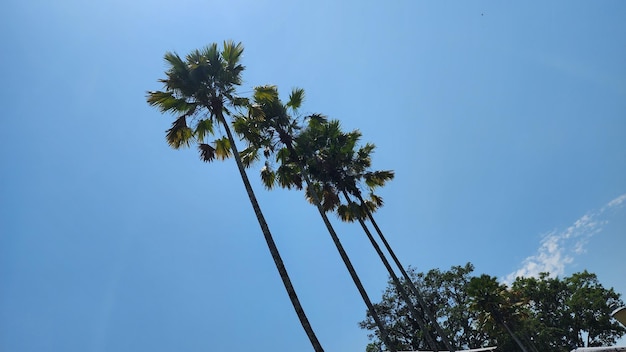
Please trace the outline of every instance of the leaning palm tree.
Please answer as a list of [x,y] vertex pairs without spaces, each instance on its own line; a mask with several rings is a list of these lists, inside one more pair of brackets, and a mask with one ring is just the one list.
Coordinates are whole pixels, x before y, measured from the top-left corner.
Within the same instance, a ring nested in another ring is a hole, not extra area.
[[[148,91],[147,102],[151,105],[157,107],[164,113],[173,113],[176,117],[171,128],[166,131],[166,139],[170,146],[176,149],[189,146],[193,143],[197,143],[202,161],[209,162],[218,159],[225,159],[232,155],[235,160],[247,193],[272,257],[298,317],[315,351],[322,352],[323,350],[304,312],[250,184],[228,123],[225,117],[231,113],[228,109],[242,104],[247,100],[237,97],[234,89],[242,83],[241,74],[245,67],[239,62],[244,49],[240,42],[225,41],[221,52],[215,43],[200,50],[193,51],[183,59],[175,53],[165,53],[165,59],[168,66],[166,78],[159,80],[164,86],[164,91]],[[205,140],[214,133],[214,124],[220,125],[227,135],[210,143]]]
[[[413,291],[423,312],[418,311],[377,242],[372,235],[364,221],[367,215],[374,221],[371,213],[383,205],[382,198],[374,193],[375,189],[382,186],[394,177],[394,173],[390,171],[369,171],[371,164],[371,154],[376,146],[370,143],[356,149],[357,143],[361,137],[359,130],[346,133],[342,132],[338,121],[324,121],[319,119],[310,121],[308,128],[298,138],[298,152],[306,157],[307,166],[314,181],[309,198],[317,193],[318,197],[325,199],[325,207],[327,211],[335,210],[340,218],[345,221],[358,221],[388,272],[401,297],[406,303],[415,320],[415,328],[422,331],[428,344],[434,351],[438,351],[438,347],[431,335],[422,313],[427,312],[427,308],[419,292]],[[438,325],[436,318],[430,321],[435,327],[443,343],[450,351],[454,351],[447,337]],[[379,235],[383,240],[389,252],[396,257],[379,229]],[[369,196],[367,200],[363,198],[361,188],[366,188]],[[353,201],[352,197],[358,198],[360,205]],[[345,204],[340,200],[341,196],[345,198]]]
[[[275,86],[262,86],[255,88],[254,96],[247,115],[241,114],[237,116],[234,123],[236,132],[248,141],[248,147],[242,153],[242,157],[246,162],[251,162],[259,158],[258,152],[262,149],[266,158],[275,155],[281,165],[274,171],[271,164],[268,160],[261,172],[262,180],[268,189],[272,189],[277,182],[281,187],[302,189],[302,181],[307,185],[307,192],[310,196],[311,202],[316,206],[331,237],[352,279],[375,322],[386,345],[391,351],[395,351],[394,345],[389,341],[387,332],[361,282],[344,248],[326,214],[329,200],[318,197],[317,192],[311,192],[314,186],[308,175],[306,163],[296,151],[295,140],[300,127],[297,120],[290,115],[288,110],[295,114],[304,97],[304,90],[295,88],[291,93],[288,104],[283,104],[279,98],[278,91]],[[321,115],[313,115],[310,120],[325,120]]]
[[[299,140],[300,152],[304,154],[309,153],[306,158],[312,177],[316,180],[314,188],[320,193],[321,197],[328,200],[328,209],[335,209],[339,217],[345,221],[358,221],[385,266],[403,298],[415,317],[420,329],[425,332],[426,339],[435,351],[437,348],[427,332],[425,324],[412,304],[385,256],[371,234],[364,221],[366,219],[370,220],[381,240],[396,264],[426,317],[439,335],[444,346],[450,351],[454,351],[452,344],[423,299],[423,295],[415,286],[380,229],[372,214],[383,205],[382,198],[374,193],[375,189],[382,186],[394,176],[393,171],[370,171],[371,161],[371,154],[376,146],[369,143],[357,150],[356,145],[361,136],[359,130],[348,133],[341,132],[338,121],[312,121],[306,132],[300,135]],[[363,189],[369,194],[366,200],[362,194]],[[339,198],[342,194],[346,203]]]

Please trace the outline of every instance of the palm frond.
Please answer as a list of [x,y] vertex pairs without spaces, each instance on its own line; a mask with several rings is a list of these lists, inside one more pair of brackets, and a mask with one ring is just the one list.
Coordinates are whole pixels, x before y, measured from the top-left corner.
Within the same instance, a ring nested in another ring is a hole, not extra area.
[[287,148],[281,148],[276,154],[276,161],[278,161],[282,163],[283,164],[290,162],[297,162],[297,160],[292,160],[292,156],[290,152]]
[[169,68],[166,72],[167,79],[160,79],[159,81],[163,83],[167,91],[177,92],[187,97],[193,96],[195,87],[191,84],[189,67],[188,63],[184,61],[175,53],[167,52],[164,57],[169,67]]
[[375,193],[370,193],[370,202],[378,208],[382,206],[383,206],[384,203],[382,197],[379,196],[374,194]]
[[268,164],[267,162],[264,167],[261,170],[260,175],[263,183],[266,188],[271,190],[274,186],[276,178],[276,174],[275,173]]
[[302,189],[302,178],[300,174],[299,170],[295,165],[291,164],[287,164],[283,163],[278,168],[276,172],[277,178],[277,183],[283,188],[291,189],[293,187],[299,190]]
[[250,105],[250,102],[248,98],[242,97],[233,97],[231,101],[231,104],[236,107],[246,107]]
[[224,41],[221,57],[224,62],[224,66],[222,70],[224,81],[230,82],[230,85],[238,85],[242,84],[241,73],[246,68],[239,63],[244,50],[244,48],[241,42],[235,44],[232,40]]
[[309,121],[310,122],[312,121],[319,124],[324,123],[329,119],[325,116],[321,114],[316,114],[318,113],[307,116],[307,118]]
[[357,130],[355,130],[347,134],[342,133],[340,139],[344,142],[340,145],[340,149],[342,153],[347,154],[353,153],[355,147],[361,136],[361,132]]
[[254,92],[253,97],[255,102],[259,104],[270,104],[279,100],[277,87],[273,85],[265,85],[263,86],[258,86],[254,88]]
[[365,214],[361,207],[357,204],[352,202],[347,205],[341,205],[337,207],[337,214],[342,221],[349,222],[353,222],[359,219],[363,219],[365,216]]
[[219,74],[219,66],[217,69],[209,63],[208,58],[200,50],[194,50],[187,55],[187,58],[189,70],[189,78],[188,83],[193,91],[193,95],[204,97],[208,95],[212,95],[216,94],[211,90],[214,86],[213,82],[213,78]]
[[242,162],[246,168],[250,167],[254,162],[259,160],[259,156],[258,149],[253,146],[247,148],[240,152],[240,156]]
[[189,103],[183,98],[176,98],[172,92],[154,91],[148,91],[147,101],[150,106],[154,106],[158,108],[162,113],[169,112],[174,112],[178,113],[183,112],[187,112],[192,109],[195,108],[195,104]]
[[234,66],[238,64],[243,53],[244,49],[242,42],[236,43],[232,40],[224,41],[222,53],[222,56],[226,62],[230,66]]
[[246,116],[242,114],[239,114],[234,116],[233,124],[235,132],[245,140],[247,141],[250,146],[254,146],[258,149],[262,149],[273,152],[276,145],[273,139],[273,135],[262,120],[254,117]]
[[187,69],[187,65],[186,63],[177,53],[173,52],[167,52],[164,56],[165,61],[168,63],[171,68],[171,70],[174,70],[178,72],[185,72]]
[[215,156],[221,160],[224,160],[231,156],[232,154],[230,143],[229,139],[226,137],[222,137],[224,138],[217,139],[214,141],[215,147]]
[[340,121],[335,119],[336,120],[331,120],[324,124],[324,126],[329,136],[336,137],[342,134]]
[[304,89],[298,88],[294,88],[291,93],[289,97],[289,101],[287,102],[286,106],[292,108],[290,109],[296,110],[300,107],[303,101],[305,96]]
[[322,196],[322,193],[321,188],[318,183],[310,183],[305,189],[305,197],[307,201],[311,204],[315,204],[315,202],[313,194],[316,193],[317,197],[321,200]]
[[395,177],[395,173],[391,170],[383,170],[379,171],[369,172],[365,173],[363,177],[367,186],[371,188],[382,187],[386,182],[391,180]]
[[374,148],[375,150],[375,145],[371,143],[366,143],[366,145],[362,147],[357,151],[355,163],[357,164],[364,170],[370,167],[371,165],[371,153],[372,155]]
[[337,214],[341,220],[346,222],[350,222],[354,221],[354,220],[348,206],[341,204],[337,209]]
[[201,51],[196,51],[197,55],[200,56],[204,57],[207,62],[215,62],[220,60],[220,54],[218,48],[217,43],[211,43],[211,44],[204,47],[203,47]]
[[368,155],[372,154],[375,148],[376,148],[375,144],[367,142],[364,146],[359,149],[359,152],[364,154]]
[[196,139],[201,142],[203,142],[206,136],[211,135],[212,135],[214,131],[213,126],[213,121],[210,119],[202,119],[197,123],[195,131]]
[[[221,56],[216,43],[213,43],[199,50],[193,52],[188,56],[188,60],[193,68],[200,69],[199,73],[204,73],[207,77],[211,77],[211,81],[218,81],[220,74],[223,69],[222,57]],[[209,82],[214,83],[216,82]]]
[[365,210],[370,211],[368,212],[373,213],[375,212],[384,205],[382,197],[379,196],[372,193],[369,194],[369,199],[365,199],[363,204],[361,205],[363,210],[363,214],[365,218],[366,215]]
[[216,150],[211,145],[202,143],[198,145],[198,147],[200,154],[201,159],[205,162],[210,162],[214,160],[216,156]]
[[245,116],[238,114],[233,119],[233,128],[236,133],[251,144],[255,145],[259,143],[259,135],[253,123],[250,119]]
[[266,119],[265,114],[265,110],[264,112],[263,107],[258,104],[251,104],[248,109],[248,117],[255,120],[259,122],[265,121]]
[[341,203],[341,202],[335,188],[328,184],[323,187],[322,205],[325,211],[330,211],[336,209]]
[[177,119],[172,123],[172,127],[166,131],[166,139],[169,145],[175,149],[178,149],[182,147],[189,147],[193,139],[193,133],[192,129],[188,127],[186,121],[186,117],[183,115]]

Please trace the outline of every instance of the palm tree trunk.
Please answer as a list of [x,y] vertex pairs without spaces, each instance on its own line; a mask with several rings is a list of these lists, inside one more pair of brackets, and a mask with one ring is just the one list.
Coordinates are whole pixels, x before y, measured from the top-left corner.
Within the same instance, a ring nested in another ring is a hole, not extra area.
[[[412,301],[401,283],[383,252],[363,220],[364,219],[358,218],[359,222],[375,250],[386,268],[403,300],[405,301],[415,319],[427,342],[430,347],[434,352],[438,352],[439,350],[436,344],[428,330],[421,314],[419,314]],[[348,203],[353,203],[344,189],[343,194]]]
[[221,110],[217,110],[217,118],[224,128],[228,137],[235,160],[247,193],[263,233],[266,242],[277,269],[282,280],[291,302],[303,328],[305,331],[315,351],[320,352],[324,351],[310,324],[290,279],[276,245],[274,241],[251,186],[240,157],[236,147],[235,141]]
[[[364,288],[352,264],[339,239],[322,206],[316,191],[311,192],[315,204],[327,228],[336,247],[360,294],[375,322],[379,329],[383,341],[388,349],[392,352],[396,352],[395,346],[391,342],[387,332]],[[307,173],[301,164],[301,174],[305,181],[307,188],[311,188],[311,183]]]
[[[352,279],[375,322],[378,327],[384,343],[391,352],[396,352],[395,346],[391,344],[388,333],[383,324],[359,278],[353,266],[323,208],[320,200],[316,192],[312,191],[311,193],[315,204],[332,239]],[[301,162],[290,140],[286,138],[283,142],[287,148],[293,160],[298,162],[302,176],[308,189],[311,187],[311,182],[303,162]],[[283,128],[277,128],[280,134],[287,135]]]
[[437,321],[436,317],[432,313],[424,301],[421,293],[413,283],[410,277],[395,254],[376,222],[371,213],[365,206],[365,202],[359,192],[357,196],[362,206],[365,210],[370,221],[374,227],[381,240],[405,279],[423,310],[435,328],[446,347],[451,352],[455,351],[447,336]]

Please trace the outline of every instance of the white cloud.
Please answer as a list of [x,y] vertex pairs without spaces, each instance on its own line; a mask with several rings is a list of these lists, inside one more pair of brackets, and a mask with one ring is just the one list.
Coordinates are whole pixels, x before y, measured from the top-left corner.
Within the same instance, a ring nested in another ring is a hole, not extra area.
[[562,231],[553,231],[545,235],[542,240],[540,246],[535,254],[526,258],[522,263],[520,268],[506,276],[503,280],[507,283],[513,282],[516,277],[538,277],[539,273],[545,272],[549,272],[551,277],[563,275],[565,271],[566,266],[574,261],[575,256],[585,253],[585,246],[589,242],[590,238],[602,231],[603,226],[607,224],[607,221],[601,219],[601,215],[606,211],[617,207],[626,201],[626,194],[623,194],[609,202],[597,212],[589,212],[574,222],[574,224]]
[[612,208],[621,205],[626,199],[626,194],[624,194],[620,196],[608,203],[606,207]]

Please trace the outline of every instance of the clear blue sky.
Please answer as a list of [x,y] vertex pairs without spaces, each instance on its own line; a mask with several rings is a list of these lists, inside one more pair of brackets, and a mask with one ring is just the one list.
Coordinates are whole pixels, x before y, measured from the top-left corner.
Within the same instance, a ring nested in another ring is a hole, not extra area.
[[[403,262],[422,271],[473,262],[477,271],[505,279],[515,272],[530,275],[547,268],[562,276],[586,269],[597,274],[604,285],[626,294],[626,268],[622,257],[626,243],[626,85],[626,1],[533,1],[516,4],[492,1],[310,1],[77,1],[8,0],[0,13],[2,131],[0,201],[0,351],[305,351],[311,349],[285,294],[232,161],[205,165],[194,150],[171,151],[163,137],[172,120],[145,104],[146,90],[159,89],[165,51],[186,52],[228,38],[245,44],[243,95],[259,84],[276,84],[284,94],[297,85],[308,92],[303,112],[319,112],[341,120],[345,129],[361,129],[365,140],[377,144],[374,168],[396,170],[396,179],[380,193],[387,201],[377,218]],[[357,325],[366,311],[316,212],[297,192],[262,190],[255,169],[249,171],[261,204],[309,318],[326,351],[363,351],[369,339]],[[357,227],[337,224],[338,231],[373,300],[379,299],[388,277]]]

